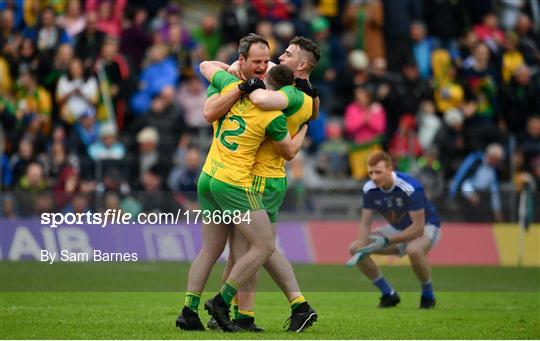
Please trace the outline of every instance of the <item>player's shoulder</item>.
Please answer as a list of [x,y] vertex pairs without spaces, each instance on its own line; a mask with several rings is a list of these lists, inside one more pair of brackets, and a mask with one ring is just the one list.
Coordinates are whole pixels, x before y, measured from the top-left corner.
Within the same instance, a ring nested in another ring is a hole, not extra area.
[[422,191],[423,189],[421,184],[418,180],[411,176],[405,173],[399,172],[395,172],[396,176],[396,180],[395,185],[398,189],[399,188],[410,196],[411,195],[416,191]]
[[368,180],[363,186],[362,190],[364,194],[366,194],[371,191],[377,189],[377,187],[373,181],[372,180]]

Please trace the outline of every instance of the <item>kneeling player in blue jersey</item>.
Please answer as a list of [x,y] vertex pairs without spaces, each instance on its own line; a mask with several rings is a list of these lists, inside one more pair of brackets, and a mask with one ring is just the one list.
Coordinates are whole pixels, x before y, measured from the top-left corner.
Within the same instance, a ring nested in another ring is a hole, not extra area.
[[[401,301],[399,295],[383,276],[381,272],[369,255],[374,254],[409,256],[410,262],[413,270],[421,284],[422,290],[420,308],[428,309],[435,307],[435,298],[432,287],[431,278],[431,267],[427,259],[427,254],[440,238],[440,220],[433,205],[426,197],[422,186],[419,181],[406,174],[393,171],[391,156],[384,152],[375,152],[368,157],[368,172],[370,179],[363,187],[363,205],[358,237],[349,247],[350,254],[358,258],[352,258],[362,272],[382,292],[379,307],[394,307]],[[387,220],[389,224],[370,233],[370,229],[374,211],[378,212]]]

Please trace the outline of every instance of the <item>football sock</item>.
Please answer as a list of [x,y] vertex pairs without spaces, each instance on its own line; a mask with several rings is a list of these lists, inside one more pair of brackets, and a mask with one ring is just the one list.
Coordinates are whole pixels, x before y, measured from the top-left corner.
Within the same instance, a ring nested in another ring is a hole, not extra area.
[[189,292],[186,292],[184,305],[197,314],[200,301],[201,295],[201,293],[187,291]]
[[306,302],[305,297],[301,295],[297,297],[296,297],[289,302],[291,309],[291,311],[293,311],[297,308],[304,302]]
[[236,319],[244,319],[253,317],[254,319],[255,313],[253,310],[245,310],[239,309],[238,312],[238,317],[237,315]]
[[230,281],[226,281],[223,285],[220,290],[220,294],[222,298],[226,305],[230,306],[234,296],[235,296],[238,290],[236,286],[232,283]]
[[434,299],[434,295],[432,285],[432,281],[430,280],[426,283],[422,284],[422,296],[425,297],[429,298]]
[[232,307],[234,319],[236,319],[238,318],[239,310],[237,295],[235,295],[231,303],[232,305]]
[[382,275],[380,277],[376,279],[372,282],[380,291],[383,295],[391,295],[395,293],[395,291]]

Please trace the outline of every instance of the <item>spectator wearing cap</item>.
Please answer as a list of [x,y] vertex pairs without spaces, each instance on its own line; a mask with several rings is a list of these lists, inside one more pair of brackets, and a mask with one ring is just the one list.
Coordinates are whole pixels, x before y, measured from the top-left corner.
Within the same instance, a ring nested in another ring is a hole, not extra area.
[[160,152],[158,148],[160,139],[158,131],[155,127],[147,126],[138,132],[136,136],[137,148],[137,152],[129,155],[129,163],[130,165],[129,170],[131,183],[136,183],[141,180],[141,176],[147,171],[154,166],[156,166],[165,171],[168,169],[170,162],[170,157],[167,156]]
[[101,125],[99,133],[100,140],[95,142],[89,147],[88,151],[90,156],[94,161],[103,160],[122,160],[125,156],[126,152],[125,148],[123,144],[117,140],[117,130],[115,126],[109,123]]
[[491,207],[496,221],[500,223],[503,219],[499,185],[499,179],[497,174],[497,170],[501,162],[504,158],[504,151],[501,145],[494,143],[487,146],[485,152],[477,151],[472,153],[464,159],[450,185],[449,199],[454,201],[460,192],[471,205],[478,206],[480,202],[479,192],[486,192],[490,194]]

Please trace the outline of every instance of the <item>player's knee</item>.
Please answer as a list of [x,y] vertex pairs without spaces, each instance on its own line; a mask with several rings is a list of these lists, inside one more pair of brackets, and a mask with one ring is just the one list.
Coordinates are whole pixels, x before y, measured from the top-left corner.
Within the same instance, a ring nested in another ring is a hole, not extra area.
[[420,248],[409,248],[407,249],[406,250],[406,254],[411,258],[416,259],[424,257],[425,255],[424,251]]
[[201,256],[210,259],[216,259],[220,257],[224,250],[224,246],[215,246],[211,247],[203,245],[200,252]]

